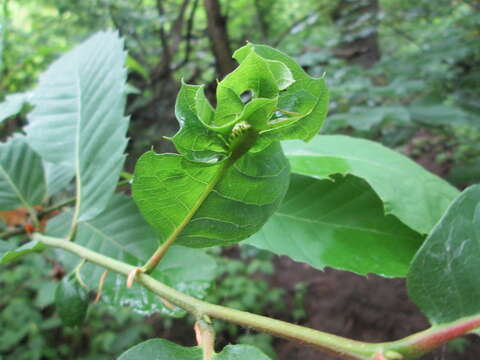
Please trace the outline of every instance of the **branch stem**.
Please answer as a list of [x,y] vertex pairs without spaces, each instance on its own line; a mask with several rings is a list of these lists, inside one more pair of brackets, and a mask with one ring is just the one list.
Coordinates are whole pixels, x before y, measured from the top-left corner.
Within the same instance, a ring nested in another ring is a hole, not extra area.
[[[288,339],[315,347],[331,353],[340,355],[346,359],[359,360],[371,359],[379,347],[375,344],[370,344],[348,339],[267,317],[208,303],[194,298],[167,286],[145,273],[139,273],[136,277],[136,281],[154,293],[189,312],[199,319],[206,316],[226,321]],[[61,248],[77,255],[92,263],[95,263],[111,271],[127,276],[136,268],[133,266],[103,255],[72,242],[35,233],[34,238],[49,246]]]
[[[344,359],[355,360],[372,360],[376,359],[397,360],[403,360],[416,359],[452,339],[463,335],[480,326],[480,315],[460,319],[451,323],[442,325],[435,325],[428,329],[396,341],[380,343],[370,343],[353,340],[305,327],[274,319],[205,302],[185,294],[162,283],[145,273],[138,273],[136,281],[160,297],[192,314],[198,319],[209,317],[222,320],[300,343],[308,345],[326,352],[338,355]],[[61,248],[114,272],[128,276],[136,267],[103,255],[72,242],[35,233],[32,237],[46,245]]]
[[451,340],[467,334],[480,326],[480,315],[476,315],[474,316],[462,318],[458,320],[447,324],[435,325],[428,329],[391,343],[387,348],[390,350],[394,350],[404,355],[406,359],[415,359],[428,353]]

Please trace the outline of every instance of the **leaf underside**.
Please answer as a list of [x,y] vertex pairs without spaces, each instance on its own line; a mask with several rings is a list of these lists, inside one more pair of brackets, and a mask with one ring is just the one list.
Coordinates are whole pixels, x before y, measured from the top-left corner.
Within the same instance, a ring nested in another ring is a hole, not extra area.
[[125,103],[125,87],[126,71],[123,66],[126,54],[123,49],[123,42],[115,32],[100,32],[72,50],[53,63],[41,77],[38,86],[34,89],[31,104],[36,107],[29,116],[29,123],[25,128],[29,143],[46,161],[56,164],[74,165],[77,181],[77,209],[75,215],[80,220],[92,219],[104,209],[115,189],[124,159],[124,151],[127,141],[126,135],[128,120],[123,114]]
[[67,187],[75,175],[75,171],[73,167],[69,164],[56,164],[44,161],[43,160],[43,165],[47,190],[47,197],[49,197],[56,194]]
[[11,210],[22,207],[30,207],[40,204],[46,192],[46,188],[41,158],[29,147],[24,136],[17,134],[11,138],[5,143],[0,143],[0,210]]

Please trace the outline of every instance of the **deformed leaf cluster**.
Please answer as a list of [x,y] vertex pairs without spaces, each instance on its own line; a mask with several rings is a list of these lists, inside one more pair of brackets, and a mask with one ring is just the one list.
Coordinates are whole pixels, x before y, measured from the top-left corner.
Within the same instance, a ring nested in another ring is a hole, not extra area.
[[216,108],[214,109],[206,96],[202,85],[190,85],[183,83],[177,98],[176,107],[176,115],[181,127],[179,132],[172,139],[178,151],[190,160],[202,162],[216,162],[230,157],[238,143],[237,137],[248,136],[252,139],[247,146],[254,152],[261,151],[273,142],[288,139],[310,140],[320,130],[327,111],[328,93],[323,78],[313,78],[304,72],[299,65],[282,53],[268,46],[248,44],[235,52],[233,56],[240,64],[238,68],[218,83],[216,94]]
[[289,138],[308,140],[317,134],[326,115],[328,93],[323,78],[311,78],[292,59],[280,52],[267,46],[248,44],[235,52],[233,56],[239,63],[239,67],[217,84],[215,109],[204,94],[204,86],[183,84],[177,98],[175,112],[181,128],[172,140],[180,154],[156,154],[150,150],[137,161],[133,184],[133,196],[144,217],[158,232],[162,242],[178,238],[177,243],[193,247],[201,247],[232,244],[245,239],[258,231],[279,206],[287,190],[289,181],[289,166],[278,143]]

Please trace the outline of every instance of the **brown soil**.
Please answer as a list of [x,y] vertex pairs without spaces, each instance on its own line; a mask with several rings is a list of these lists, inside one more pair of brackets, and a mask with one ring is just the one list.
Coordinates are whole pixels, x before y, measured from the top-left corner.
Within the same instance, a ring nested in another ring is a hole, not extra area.
[[[305,307],[307,312],[306,321],[302,325],[353,339],[372,342],[378,342],[395,340],[424,329],[428,327],[428,322],[418,309],[408,298],[404,279],[387,279],[372,275],[367,277],[363,277],[347,272],[327,269],[323,272],[314,269],[304,264],[297,263],[285,257],[276,260],[277,271],[271,280],[273,285],[287,289],[286,302],[291,302],[295,284],[301,282],[308,284],[308,293],[305,300]],[[280,360],[339,360],[339,357],[320,352],[320,351],[282,340],[278,340],[275,345]],[[452,351],[446,346],[423,358],[425,360],[480,360],[480,340],[475,337],[471,337],[468,344],[462,353]]]
[[[448,174],[453,164],[451,159],[452,157],[452,150],[448,144],[446,135],[442,134],[434,134],[430,129],[420,128],[412,138],[401,148],[397,149],[431,172],[441,177],[445,178]],[[449,160],[442,162],[437,161],[437,154],[445,154]]]

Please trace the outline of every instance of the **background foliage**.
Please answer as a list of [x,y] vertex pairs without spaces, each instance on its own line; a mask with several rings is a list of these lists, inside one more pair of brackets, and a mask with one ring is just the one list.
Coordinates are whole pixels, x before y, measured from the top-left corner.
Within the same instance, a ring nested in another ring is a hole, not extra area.
[[[480,6],[476,0],[400,1],[352,0],[291,2],[286,0],[240,0],[236,1],[162,0],[115,1],[111,0],[3,0],[1,30],[0,100],[7,99],[14,109],[22,105],[24,97],[36,96],[27,92],[52,61],[97,30],[116,27],[124,38],[127,50],[128,85],[127,112],[131,117],[128,168],[154,143],[157,150],[172,150],[160,137],[173,135],[176,130],[174,111],[175,97],[183,79],[188,83],[207,83],[206,96],[212,99],[216,82],[236,65],[225,53],[241,46],[247,41],[272,45],[294,56],[312,76],[324,75],[331,92],[330,113],[322,132],[329,134],[346,134],[379,141],[408,155],[418,162],[461,188],[480,181],[480,106],[479,97],[480,69]],[[51,289],[45,288],[40,280],[60,277],[51,258],[33,257],[14,267],[10,265],[1,271],[0,329],[12,329],[1,337],[0,354],[7,359],[110,358],[143,339],[169,332],[175,320],[163,320],[159,329],[154,326],[158,319],[142,322],[138,316],[127,313],[112,314],[108,309],[95,307],[90,310],[88,326],[79,333],[62,328],[52,306]],[[247,282],[246,279],[264,277],[271,271],[271,261],[254,259],[247,249],[235,254],[223,268],[214,297],[231,306],[259,312],[271,307],[281,295],[262,281]],[[0,138],[5,139],[25,123],[25,115],[11,116],[7,114],[0,118]],[[246,333],[239,340],[257,344],[272,357],[271,339]],[[226,344],[238,332],[227,326],[221,329]],[[29,189],[34,202],[50,187],[47,183],[44,188]],[[405,274],[405,264],[398,264],[388,275]],[[55,343],[65,341],[75,344],[70,347],[57,347]],[[215,29],[223,31],[224,37],[214,38]],[[296,312],[302,313],[302,301],[297,301]],[[242,300],[231,298],[232,293],[243,294]],[[313,266],[321,268],[330,264],[328,260]],[[344,186],[356,186],[348,176]],[[402,250],[408,253],[416,249],[407,247]],[[66,168],[64,179],[69,180],[69,172]],[[22,138],[14,138],[20,148]],[[224,259],[228,253],[214,255]],[[284,310],[280,308],[274,311],[280,315]],[[371,269],[356,269],[366,273]],[[412,235],[412,243],[419,240]]]

